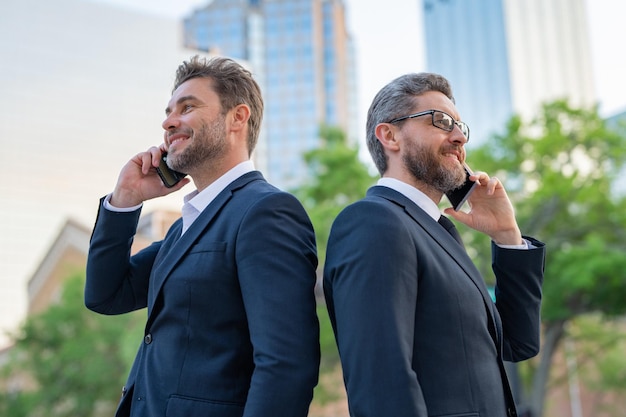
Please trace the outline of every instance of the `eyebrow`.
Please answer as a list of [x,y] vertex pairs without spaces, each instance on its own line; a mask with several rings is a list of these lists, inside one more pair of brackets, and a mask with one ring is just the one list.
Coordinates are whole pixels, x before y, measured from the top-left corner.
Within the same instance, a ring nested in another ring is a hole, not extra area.
[[[176,101],[175,106],[178,106],[185,102],[190,101],[199,101],[199,100],[196,96],[192,95],[189,95],[181,97]],[[167,115],[171,113],[171,109],[168,105],[165,109],[165,114]]]

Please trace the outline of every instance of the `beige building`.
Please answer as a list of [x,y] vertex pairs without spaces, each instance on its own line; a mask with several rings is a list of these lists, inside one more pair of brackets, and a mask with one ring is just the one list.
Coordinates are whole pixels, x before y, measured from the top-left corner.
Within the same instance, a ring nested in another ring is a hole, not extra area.
[[[52,304],[60,300],[63,284],[66,279],[77,274],[84,274],[91,230],[70,218],[64,225],[36,270],[28,282],[27,293],[28,298],[27,315],[37,314],[43,312]],[[154,241],[163,239],[168,229],[181,214],[176,211],[169,211],[161,210],[146,214],[140,218],[136,235],[133,243],[132,254],[147,246]]]
[[[34,315],[46,311],[48,307],[60,301],[65,281],[78,274],[84,275],[89,244],[91,230],[73,219],[66,221],[28,282],[27,291],[28,296],[27,315]],[[137,230],[131,251],[135,253],[155,241],[162,239],[173,222],[180,217],[180,212],[160,210],[149,213],[140,218]],[[27,374],[21,373],[12,375],[6,379],[0,379],[0,391],[20,391],[26,389],[31,389],[36,385]],[[11,349],[11,344],[0,349],[0,369],[10,361]]]

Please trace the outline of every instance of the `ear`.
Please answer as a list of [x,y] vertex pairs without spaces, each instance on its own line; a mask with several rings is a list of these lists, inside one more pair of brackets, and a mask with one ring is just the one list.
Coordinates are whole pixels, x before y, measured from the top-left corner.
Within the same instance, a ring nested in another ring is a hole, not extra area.
[[231,130],[241,130],[247,127],[247,125],[250,115],[250,108],[245,104],[239,104],[230,111],[231,115]]
[[397,130],[395,126],[391,124],[387,123],[381,123],[376,126],[375,130],[375,134],[377,138],[384,148],[391,151],[399,151],[399,145],[398,141],[396,137]]

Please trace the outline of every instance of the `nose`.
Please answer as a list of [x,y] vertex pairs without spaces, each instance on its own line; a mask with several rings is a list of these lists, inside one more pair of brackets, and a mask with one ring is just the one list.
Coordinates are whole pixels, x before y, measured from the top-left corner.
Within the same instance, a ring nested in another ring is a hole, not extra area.
[[172,129],[176,129],[179,125],[179,121],[174,112],[168,114],[163,122],[162,121],[162,126],[164,130],[168,131]]
[[455,123],[454,129],[451,131],[450,140],[451,141],[456,144],[464,145],[468,142],[468,138],[464,135],[460,127]]

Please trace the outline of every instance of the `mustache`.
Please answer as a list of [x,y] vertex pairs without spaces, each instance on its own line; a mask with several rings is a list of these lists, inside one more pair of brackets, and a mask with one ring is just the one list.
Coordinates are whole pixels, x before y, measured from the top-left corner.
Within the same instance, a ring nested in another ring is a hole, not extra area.
[[463,154],[463,149],[461,146],[455,145],[451,145],[443,148],[442,149],[443,152],[458,152],[459,154]]
[[183,134],[191,137],[193,133],[192,129],[188,128],[179,128],[172,130],[168,130],[167,134],[167,138],[170,139],[173,135]]

